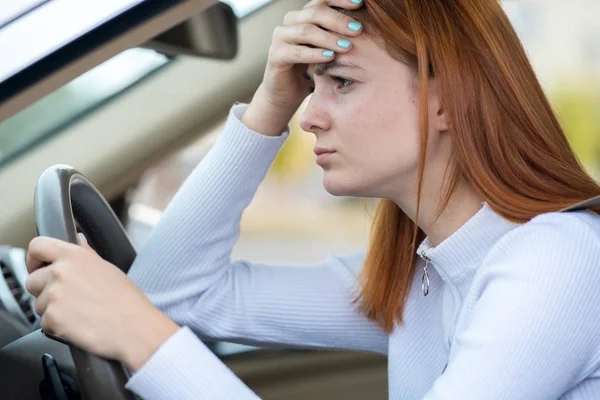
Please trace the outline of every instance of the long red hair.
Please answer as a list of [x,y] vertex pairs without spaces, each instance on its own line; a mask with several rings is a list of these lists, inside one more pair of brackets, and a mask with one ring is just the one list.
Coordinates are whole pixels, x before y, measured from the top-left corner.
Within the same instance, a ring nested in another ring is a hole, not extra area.
[[[588,175],[574,154],[540,85],[519,39],[498,0],[365,0],[365,6],[358,11],[344,12],[364,23],[365,33],[380,41],[394,58],[414,68],[420,90],[420,115],[421,147],[417,204],[420,204],[428,127],[427,93],[429,80],[435,78],[439,87],[441,101],[449,120],[454,153],[438,213],[442,212],[461,179],[467,181],[495,212],[514,222],[523,223],[539,214],[556,211],[600,194],[600,185]],[[367,258],[360,277],[361,291],[357,299],[363,312],[389,332],[403,321],[403,311],[417,263],[416,246],[426,237],[423,232],[393,201],[381,200],[375,213]]]

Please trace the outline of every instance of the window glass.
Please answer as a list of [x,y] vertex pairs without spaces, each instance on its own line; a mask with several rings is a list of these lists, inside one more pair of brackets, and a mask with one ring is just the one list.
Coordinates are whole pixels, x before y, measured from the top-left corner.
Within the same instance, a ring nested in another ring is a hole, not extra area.
[[259,8],[274,0],[222,0],[220,1],[227,4],[231,7],[238,18],[242,18],[250,14]]
[[117,95],[165,65],[169,62],[169,58],[151,50],[138,48],[127,50],[89,71],[6,120],[0,123],[0,166],[43,140]]

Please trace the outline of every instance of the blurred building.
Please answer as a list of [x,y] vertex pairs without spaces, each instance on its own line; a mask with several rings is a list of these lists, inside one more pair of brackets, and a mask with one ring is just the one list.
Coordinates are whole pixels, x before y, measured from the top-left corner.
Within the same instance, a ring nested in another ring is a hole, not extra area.
[[507,0],[502,3],[529,54],[533,65],[543,84],[549,89],[566,81],[577,80],[584,78],[595,78],[592,83],[596,85],[600,84],[600,1],[596,0]]

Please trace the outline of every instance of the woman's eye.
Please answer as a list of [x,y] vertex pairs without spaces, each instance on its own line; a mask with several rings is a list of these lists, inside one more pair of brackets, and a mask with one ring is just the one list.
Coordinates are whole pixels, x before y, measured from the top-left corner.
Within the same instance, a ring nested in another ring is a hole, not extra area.
[[[336,89],[338,90],[342,90],[347,88],[356,82],[353,81],[345,78],[334,76],[330,76],[330,78],[336,85]],[[312,83],[314,84],[309,87],[309,92],[312,93],[315,91],[315,86],[313,81]]]
[[330,77],[336,82],[339,84],[340,88],[346,88],[353,84],[354,82],[350,80],[340,77],[334,76]]

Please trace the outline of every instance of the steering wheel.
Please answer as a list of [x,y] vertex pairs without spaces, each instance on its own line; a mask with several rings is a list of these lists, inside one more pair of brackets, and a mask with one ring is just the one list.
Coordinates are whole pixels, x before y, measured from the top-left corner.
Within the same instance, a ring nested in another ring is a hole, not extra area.
[[[67,165],[56,165],[47,169],[40,177],[35,189],[34,203],[36,227],[38,235],[52,237],[75,244],[79,244],[77,235],[78,231],[82,231],[90,244],[102,258],[112,263],[126,273],[137,255],[123,227],[107,202],[93,185],[78,171]],[[70,351],[76,368],[81,391],[85,398],[91,400],[134,400],[134,395],[124,388],[127,378],[121,364],[117,361],[100,358],[69,344]],[[52,334],[46,333],[49,337],[57,339]]]

